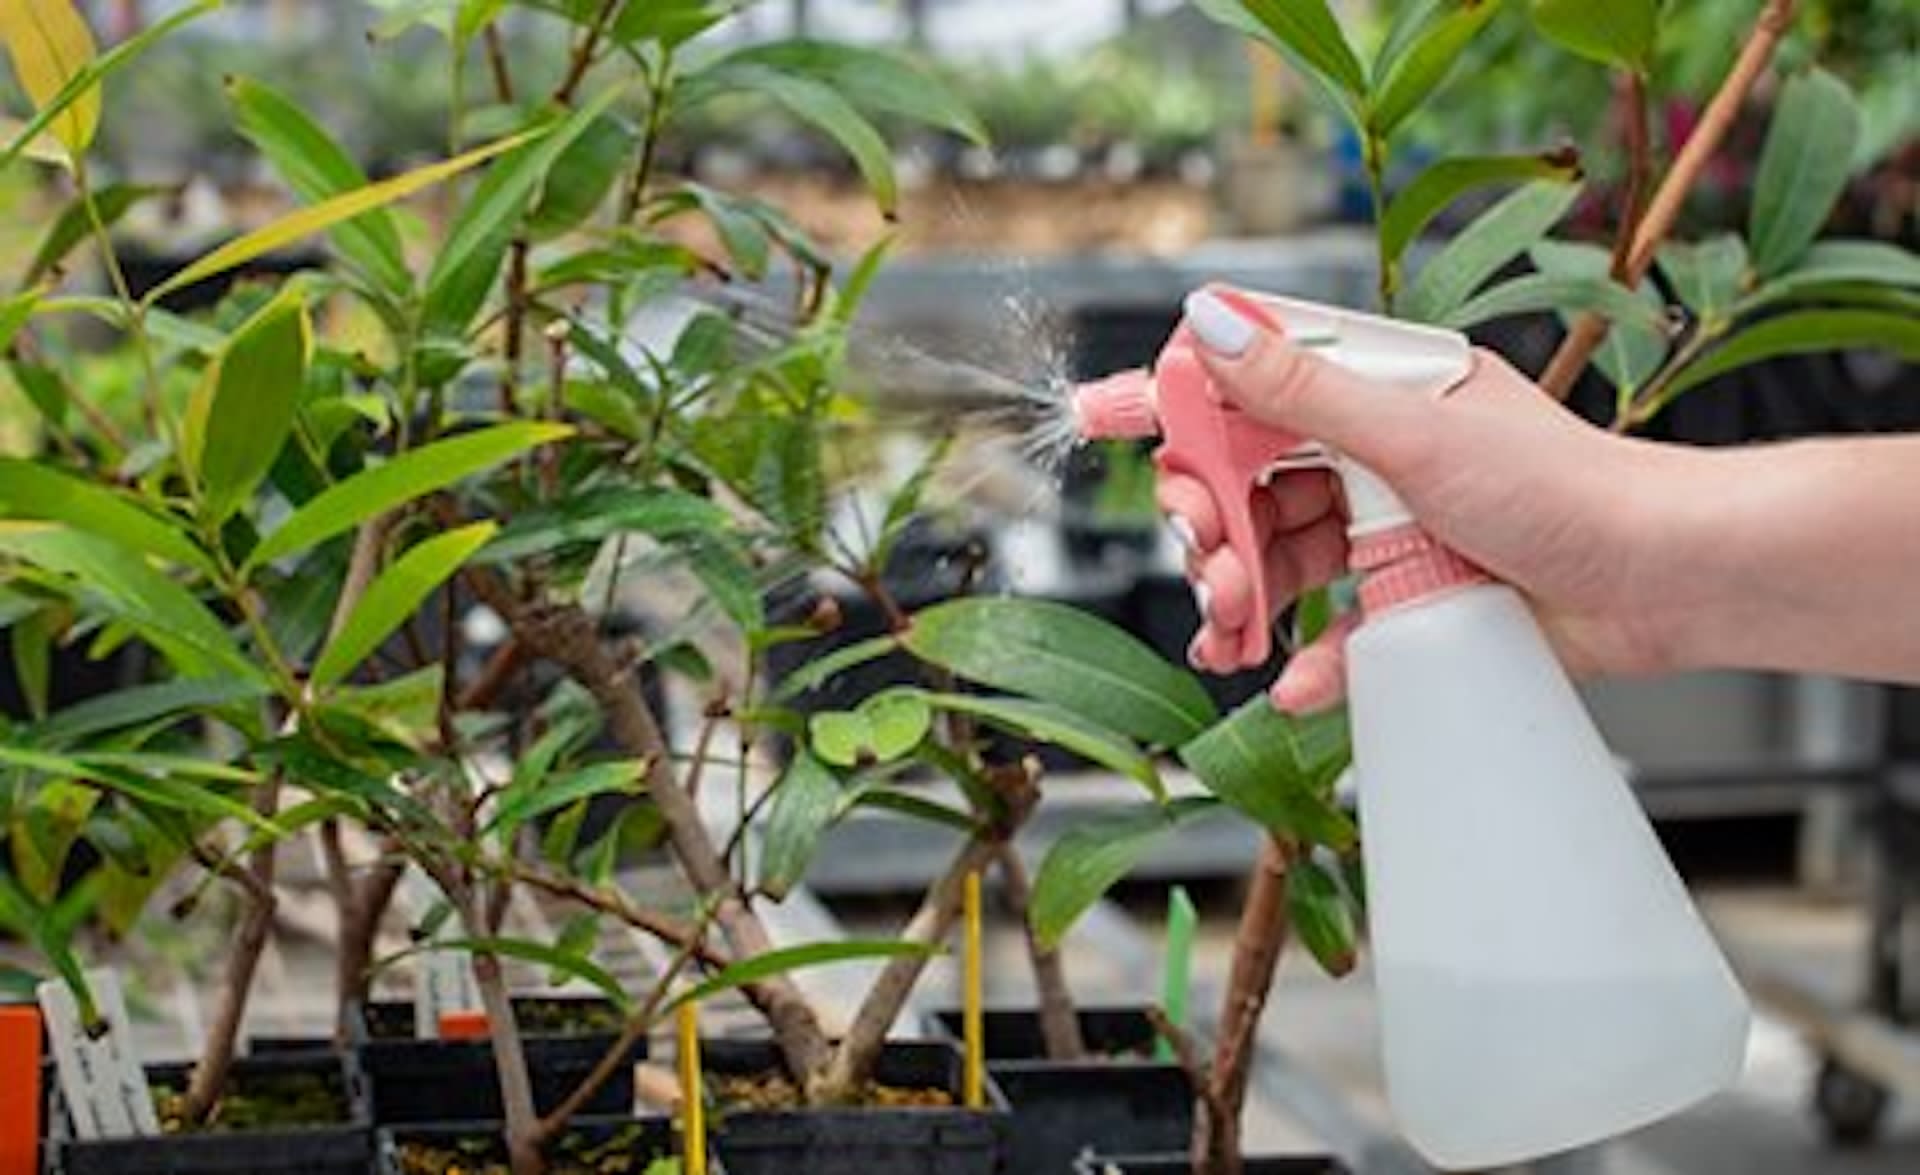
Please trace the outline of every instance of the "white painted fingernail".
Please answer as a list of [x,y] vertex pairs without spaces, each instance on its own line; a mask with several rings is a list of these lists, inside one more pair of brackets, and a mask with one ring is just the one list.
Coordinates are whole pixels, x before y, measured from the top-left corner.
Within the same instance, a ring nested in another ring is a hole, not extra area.
[[1210,614],[1210,608],[1212,593],[1209,585],[1203,582],[1199,582],[1194,585],[1193,591],[1196,604],[1200,616],[1204,622]]
[[1257,333],[1255,326],[1212,292],[1201,289],[1189,295],[1185,302],[1186,318],[1200,342],[1210,350],[1226,358],[1238,358],[1249,349]]
[[1171,515],[1168,519],[1169,528],[1180,542],[1189,550],[1198,550],[1197,534],[1191,524],[1183,515]]

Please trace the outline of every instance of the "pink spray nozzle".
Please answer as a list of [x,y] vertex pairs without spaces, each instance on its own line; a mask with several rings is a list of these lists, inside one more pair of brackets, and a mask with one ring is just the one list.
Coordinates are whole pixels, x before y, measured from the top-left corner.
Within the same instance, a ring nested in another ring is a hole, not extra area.
[[1077,427],[1081,436],[1089,440],[1149,439],[1160,435],[1161,427],[1154,401],[1152,380],[1145,372],[1133,371],[1077,387],[1072,394],[1072,406]]

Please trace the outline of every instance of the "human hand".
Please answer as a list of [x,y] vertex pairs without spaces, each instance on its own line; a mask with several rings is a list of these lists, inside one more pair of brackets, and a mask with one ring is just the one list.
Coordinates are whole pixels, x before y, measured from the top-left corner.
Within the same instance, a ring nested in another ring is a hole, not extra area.
[[[1604,434],[1561,408],[1495,354],[1477,351],[1471,375],[1441,398],[1421,396],[1355,375],[1307,349],[1291,346],[1273,324],[1239,312],[1231,301],[1205,289],[1188,298],[1186,318],[1220,394],[1264,424],[1319,440],[1367,467],[1394,487],[1424,528],[1454,550],[1526,593],[1555,648],[1576,674],[1649,671],[1666,663],[1656,615],[1663,596],[1659,561],[1648,557],[1651,524],[1659,513],[1647,503],[1645,471],[1660,462],[1655,447]],[[1198,668],[1220,673],[1239,669],[1240,630],[1274,618],[1252,616],[1251,569],[1225,544],[1219,507],[1202,483],[1169,475],[1161,481],[1158,500],[1188,549],[1187,567],[1203,617],[1189,657]],[[1340,576],[1347,567],[1346,524],[1337,484],[1325,471],[1282,472],[1252,503],[1269,589],[1275,608]],[[1344,642],[1359,620],[1349,615],[1291,658],[1273,690],[1274,703],[1289,711],[1312,711],[1336,702],[1344,689]]]

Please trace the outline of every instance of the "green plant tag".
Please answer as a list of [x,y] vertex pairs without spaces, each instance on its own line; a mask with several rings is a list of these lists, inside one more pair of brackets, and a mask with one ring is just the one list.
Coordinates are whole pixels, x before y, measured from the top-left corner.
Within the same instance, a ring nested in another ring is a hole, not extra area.
[[[1176,884],[1170,893],[1168,906],[1165,965],[1161,999],[1162,1008],[1170,1023],[1184,1030],[1189,1017],[1192,953],[1198,915],[1186,889]],[[1155,1059],[1167,1062],[1174,1060],[1172,1045],[1162,1038],[1155,1045]]]

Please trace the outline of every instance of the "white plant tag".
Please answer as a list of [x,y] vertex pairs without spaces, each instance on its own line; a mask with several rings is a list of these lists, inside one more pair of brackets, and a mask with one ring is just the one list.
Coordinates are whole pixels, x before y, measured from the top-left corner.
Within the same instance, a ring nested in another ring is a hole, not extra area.
[[159,1134],[160,1130],[148,1084],[131,1040],[131,1026],[124,995],[117,973],[104,969],[86,974],[105,1031],[89,1037],[73,992],[61,980],[44,981],[37,989],[63,1097],[68,1107],[76,1139],[120,1138]]
[[[428,949],[418,956],[414,1005],[416,1039],[439,1039],[441,1019],[445,1013],[475,1010],[480,1007],[477,985],[472,969],[470,955],[464,951]],[[441,897],[437,888],[421,871],[409,868],[403,876],[401,889],[402,899],[414,920],[422,919]],[[444,932],[434,934],[435,940],[448,937]]]

